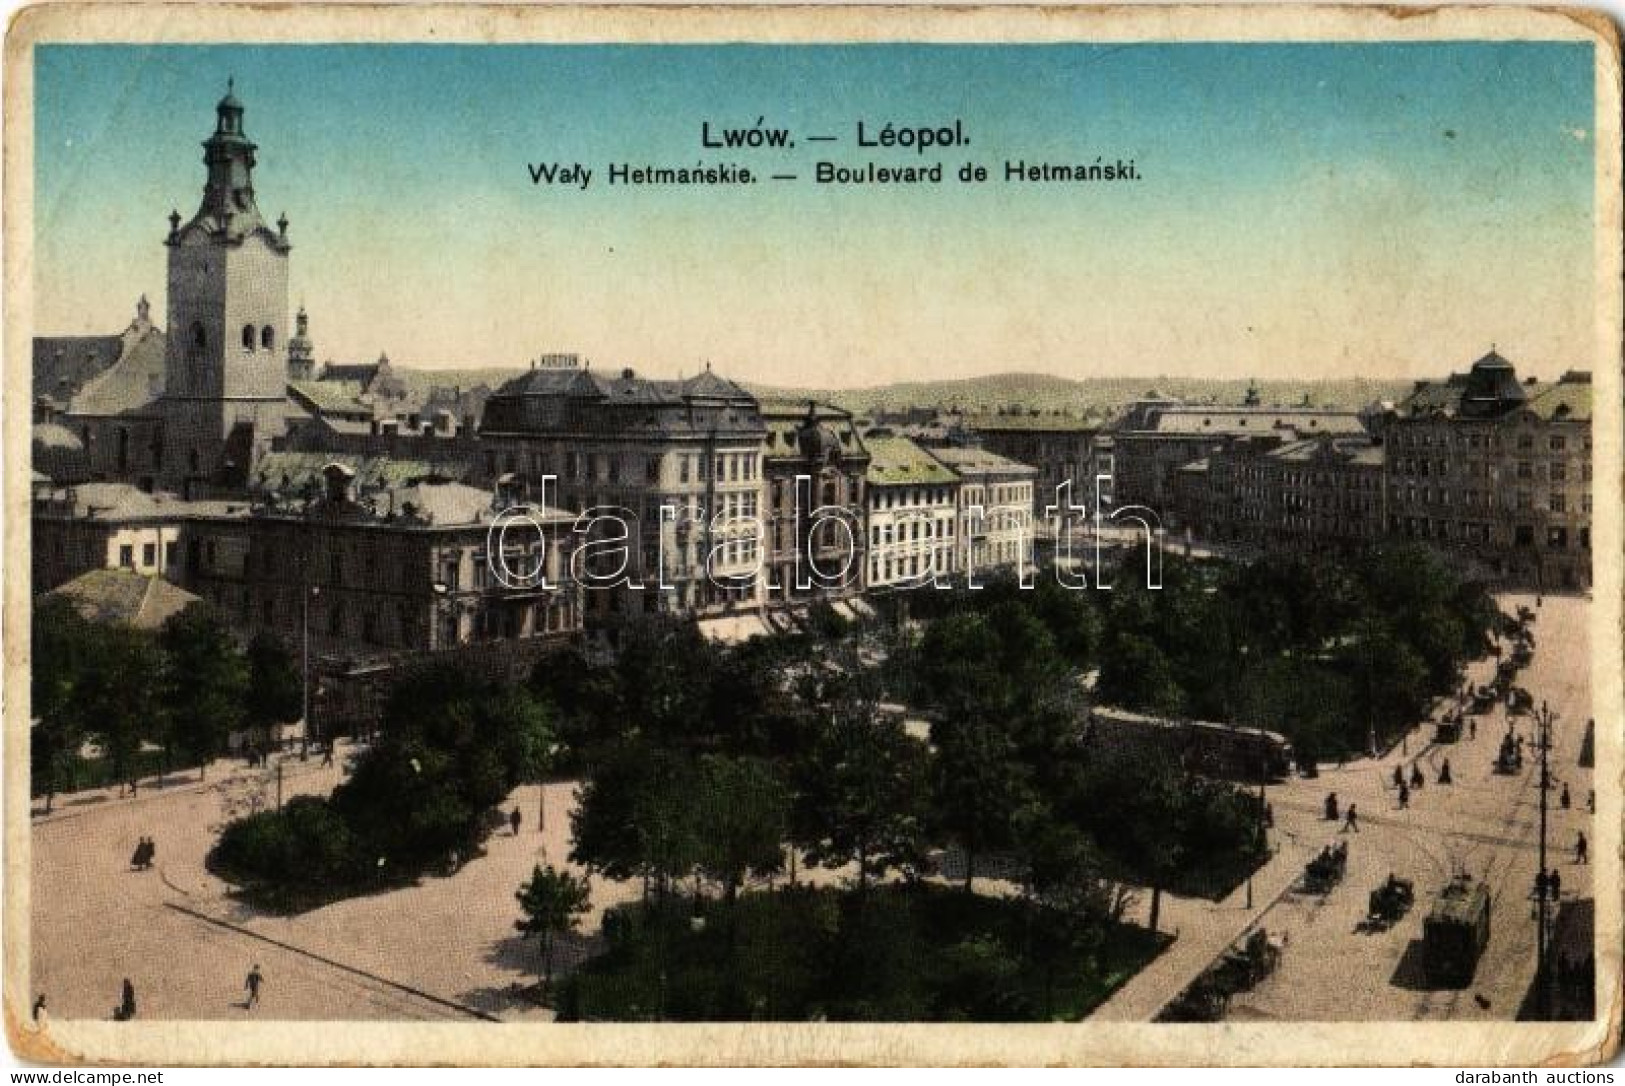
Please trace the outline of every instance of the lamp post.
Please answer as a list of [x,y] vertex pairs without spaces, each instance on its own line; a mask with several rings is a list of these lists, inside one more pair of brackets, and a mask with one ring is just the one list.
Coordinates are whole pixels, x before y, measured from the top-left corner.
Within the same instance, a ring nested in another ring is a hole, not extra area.
[[301,595],[301,634],[302,704],[302,756],[307,755],[311,728],[310,628],[309,623],[311,600],[319,595],[319,587],[308,584],[308,569],[307,582],[303,587]]
[[1537,1004],[1541,1020],[1549,1020],[1551,1011],[1548,933],[1549,888],[1546,876],[1547,866],[1548,793],[1551,786],[1548,759],[1550,745],[1551,725],[1555,715],[1544,700],[1536,717],[1538,747],[1540,759],[1539,787],[1540,791],[1537,902],[1538,922],[1536,950],[1537,954],[1536,972]]

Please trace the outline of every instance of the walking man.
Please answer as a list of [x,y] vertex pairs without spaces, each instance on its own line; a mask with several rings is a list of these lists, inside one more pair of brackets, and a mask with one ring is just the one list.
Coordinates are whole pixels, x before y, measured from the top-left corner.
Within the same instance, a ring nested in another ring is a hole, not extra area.
[[323,767],[334,765],[334,741],[329,741],[325,746],[323,759],[321,763]]
[[259,1000],[261,987],[264,981],[259,965],[255,963],[246,977],[245,986],[248,992],[248,996],[244,1006],[246,1010],[251,1010],[256,1006]]
[[129,978],[125,978],[122,984],[121,1003],[115,1011],[115,1020],[126,1021],[133,1019],[136,1014],[136,1000],[133,985]]
[[1555,903],[1559,901],[1561,896],[1561,877],[1558,870],[1555,866],[1551,870],[1547,880],[1551,899]]
[[1348,807],[1343,828],[1343,832],[1359,832],[1356,804],[1350,803]]
[[1398,791],[1398,805],[1401,810],[1408,808],[1410,794],[1410,790],[1404,782],[1401,782]]
[[512,811],[509,819],[512,835],[518,837],[522,821],[522,815],[517,805]]
[[1583,831],[1578,831],[1575,846],[1575,864],[1588,864],[1587,845],[1587,840]]

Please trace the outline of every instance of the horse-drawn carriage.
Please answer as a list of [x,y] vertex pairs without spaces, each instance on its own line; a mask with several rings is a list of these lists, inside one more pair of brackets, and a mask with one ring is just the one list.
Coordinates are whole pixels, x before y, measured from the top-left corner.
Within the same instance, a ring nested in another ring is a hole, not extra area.
[[1333,845],[1323,846],[1322,850],[1306,864],[1302,881],[1303,888],[1306,892],[1324,894],[1341,881],[1346,871],[1348,846],[1346,840]]
[[1369,930],[1384,930],[1393,926],[1409,911],[1414,902],[1414,885],[1411,880],[1398,878],[1391,873],[1384,882],[1370,892],[1366,925]]
[[1523,753],[1511,734],[1503,736],[1494,765],[1494,772],[1503,775],[1512,775],[1521,771],[1523,767]]
[[1263,929],[1257,929],[1234,944],[1156,1017],[1161,1022],[1214,1022],[1222,1019],[1234,994],[1252,989],[1277,968],[1282,946]]

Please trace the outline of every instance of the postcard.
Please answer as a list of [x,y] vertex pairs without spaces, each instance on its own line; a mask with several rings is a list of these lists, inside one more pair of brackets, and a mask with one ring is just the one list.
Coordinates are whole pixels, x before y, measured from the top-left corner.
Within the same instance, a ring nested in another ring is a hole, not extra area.
[[23,9],[7,31],[5,91],[5,1016],[19,1058],[64,1064],[1587,1065],[1616,1052],[1621,1008],[1622,637],[1620,52],[1617,28],[1581,9],[1494,7],[561,7],[64,3]]

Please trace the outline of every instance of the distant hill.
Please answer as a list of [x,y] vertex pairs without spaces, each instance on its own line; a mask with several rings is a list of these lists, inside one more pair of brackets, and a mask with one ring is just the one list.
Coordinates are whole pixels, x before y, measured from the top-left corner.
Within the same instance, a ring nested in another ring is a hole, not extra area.
[[[1114,416],[1131,402],[1152,392],[1194,403],[1239,404],[1251,384],[1247,379],[1093,377],[1078,379],[1031,373],[1003,373],[958,380],[901,382],[860,389],[808,389],[739,382],[758,398],[801,402],[810,399],[833,403],[859,414],[913,407],[956,409],[969,413],[988,413],[1012,409],[1104,419]],[[1411,381],[1344,378],[1332,380],[1258,381],[1259,396],[1264,404],[1288,406],[1309,402],[1315,406],[1356,410],[1376,400],[1398,400],[1411,390]],[[459,386],[466,390],[482,383],[493,389],[523,372],[523,367],[489,367],[473,369],[423,369],[398,366],[395,371],[415,391],[427,392],[430,386]]]
[[[859,414],[915,407],[956,408],[967,413],[989,413],[1013,408],[1068,414],[1084,418],[1110,418],[1134,400],[1153,393],[1195,403],[1240,404],[1248,391],[1249,380],[1176,377],[1136,378],[1094,377],[1077,380],[1041,374],[1008,373],[958,380],[903,382],[861,389],[797,389],[745,383],[747,388],[760,398],[800,401],[811,398],[831,402]],[[1293,406],[1307,402],[1315,406],[1356,410],[1376,400],[1398,400],[1411,390],[1411,381],[1347,378],[1331,380],[1258,381],[1260,400],[1267,405]]]

